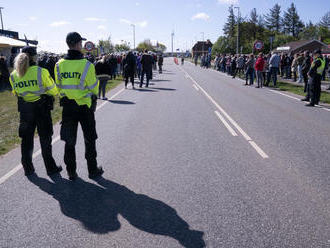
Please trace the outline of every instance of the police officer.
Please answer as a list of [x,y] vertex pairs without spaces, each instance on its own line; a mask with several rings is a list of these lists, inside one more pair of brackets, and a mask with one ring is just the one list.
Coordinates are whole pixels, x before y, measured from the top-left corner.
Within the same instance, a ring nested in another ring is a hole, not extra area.
[[325,61],[322,56],[320,50],[316,50],[314,53],[314,59],[309,72],[309,76],[311,77],[310,94],[310,103],[305,105],[308,106],[314,106],[314,105],[319,103],[321,91],[321,80],[323,71],[325,67]]
[[34,143],[34,135],[36,127],[38,132],[41,146],[42,155],[48,175],[52,175],[61,171],[62,167],[56,165],[52,155],[52,140],[53,128],[51,114],[53,107],[54,96],[58,94],[58,91],[47,69],[36,66],[36,50],[32,47],[24,47],[19,55],[14,60],[14,70],[10,76],[10,82],[14,93],[18,98],[18,110],[20,114],[19,135],[21,139],[21,162],[26,176],[34,174],[34,167],[32,162],[32,158]]
[[96,77],[94,65],[82,56],[84,55],[81,53],[82,45],[82,41],[87,39],[82,38],[78,32],[69,32],[66,38],[66,42],[69,48],[68,53],[65,57],[56,63],[55,68],[55,74],[56,84],[59,90],[61,99],[60,104],[63,108],[62,117],[61,138],[65,143],[64,162],[65,162],[68,174],[70,180],[75,180],[78,176],[76,172],[76,157],[75,148],[77,137],[78,122],[81,125],[84,137],[85,145],[85,157],[87,161],[89,176],[91,179],[103,174],[103,167],[97,167],[97,162],[96,141],[97,137],[94,114],[96,106],[96,100],[99,88],[99,83]]

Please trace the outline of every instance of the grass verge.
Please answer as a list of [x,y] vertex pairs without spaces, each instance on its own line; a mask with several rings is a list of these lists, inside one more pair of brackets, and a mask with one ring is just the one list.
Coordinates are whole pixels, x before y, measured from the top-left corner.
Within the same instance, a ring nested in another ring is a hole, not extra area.
[[[5,154],[15,147],[20,143],[20,139],[18,136],[19,114],[17,110],[17,98],[12,95],[11,91],[4,91],[0,93],[0,131],[1,129],[0,136],[0,156]],[[61,118],[62,109],[59,105],[59,100],[60,99],[56,98],[54,106],[54,110],[52,112],[52,118],[54,124],[58,122]],[[119,85],[122,81],[122,77],[118,77],[114,80],[109,80],[106,89],[107,92],[112,89]]]
[[[278,82],[276,88],[282,91],[287,91],[298,95],[305,96],[306,94],[304,91],[304,87],[299,85],[296,85],[284,82]],[[322,91],[321,93],[320,102],[330,104],[330,93]]]

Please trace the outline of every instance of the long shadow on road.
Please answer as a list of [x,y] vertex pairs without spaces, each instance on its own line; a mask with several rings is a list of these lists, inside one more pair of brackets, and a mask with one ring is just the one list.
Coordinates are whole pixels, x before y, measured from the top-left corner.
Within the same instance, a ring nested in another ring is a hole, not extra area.
[[135,102],[122,100],[107,100],[110,102],[114,104],[127,104],[125,105],[135,104]]
[[95,233],[105,234],[114,231],[119,230],[121,225],[118,219],[118,214],[122,215],[129,223],[140,230],[154,234],[168,236],[174,238],[183,246],[189,248],[194,248],[205,247],[205,243],[203,239],[203,232],[189,229],[188,223],[181,218],[174,209],[163,202],[141,194],[137,194],[125,187],[102,177],[95,181],[98,185],[87,182],[79,178],[76,181],[72,182],[59,176],[52,178],[54,182],[34,175],[28,179],[43,191],[49,194],[59,202],[62,213],[67,216],[81,222],[86,229]]
[[171,88],[162,88],[154,87],[150,87],[150,89],[160,90],[169,91],[174,91],[177,89]]

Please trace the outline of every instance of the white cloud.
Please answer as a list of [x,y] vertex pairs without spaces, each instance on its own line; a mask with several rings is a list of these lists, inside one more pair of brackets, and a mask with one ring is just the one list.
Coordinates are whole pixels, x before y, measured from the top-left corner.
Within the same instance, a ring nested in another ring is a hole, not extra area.
[[209,15],[205,14],[207,13],[202,12],[200,13],[198,13],[191,18],[191,20],[202,19],[200,20],[205,20],[205,21],[209,19],[210,18]]
[[146,27],[148,24],[148,22],[147,21],[143,21],[134,23],[129,20],[122,18],[120,20],[121,23],[125,23],[130,25],[133,24],[138,26],[142,28]]
[[34,16],[30,16],[29,19],[31,21],[36,21],[38,18]]
[[106,30],[106,26],[102,25],[100,25],[96,27],[98,28],[96,29],[102,30]]
[[56,21],[58,22],[54,22],[50,24],[50,26],[55,27],[63,26],[66,25],[70,24],[70,22],[64,21]]
[[220,4],[237,4],[238,2],[238,0],[218,0],[216,1]]
[[103,18],[92,17],[88,17],[83,19],[86,21],[96,21],[94,22],[102,21],[103,22],[107,20]]
[[132,24],[132,22],[126,19],[122,18],[120,20],[121,23]]
[[136,2],[135,5],[138,6],[141,4],[138,2]]
[[141,21],[143,22],[139,22],[135,24],[143,28],[147,26],[148,22],[146,21]]

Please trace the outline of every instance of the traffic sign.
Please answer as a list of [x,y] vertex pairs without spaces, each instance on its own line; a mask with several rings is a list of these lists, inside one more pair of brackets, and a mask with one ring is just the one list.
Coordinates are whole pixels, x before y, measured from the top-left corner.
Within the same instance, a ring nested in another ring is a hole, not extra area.
[[93,42],[89,41],[87,41],[84,46],[84,47],[87,51],[91,51],[95,49],[95,46]]
[[254,49],[257,50],[262,50],[264,47],[264,45],[262,41],[256,41],[254,44]]

